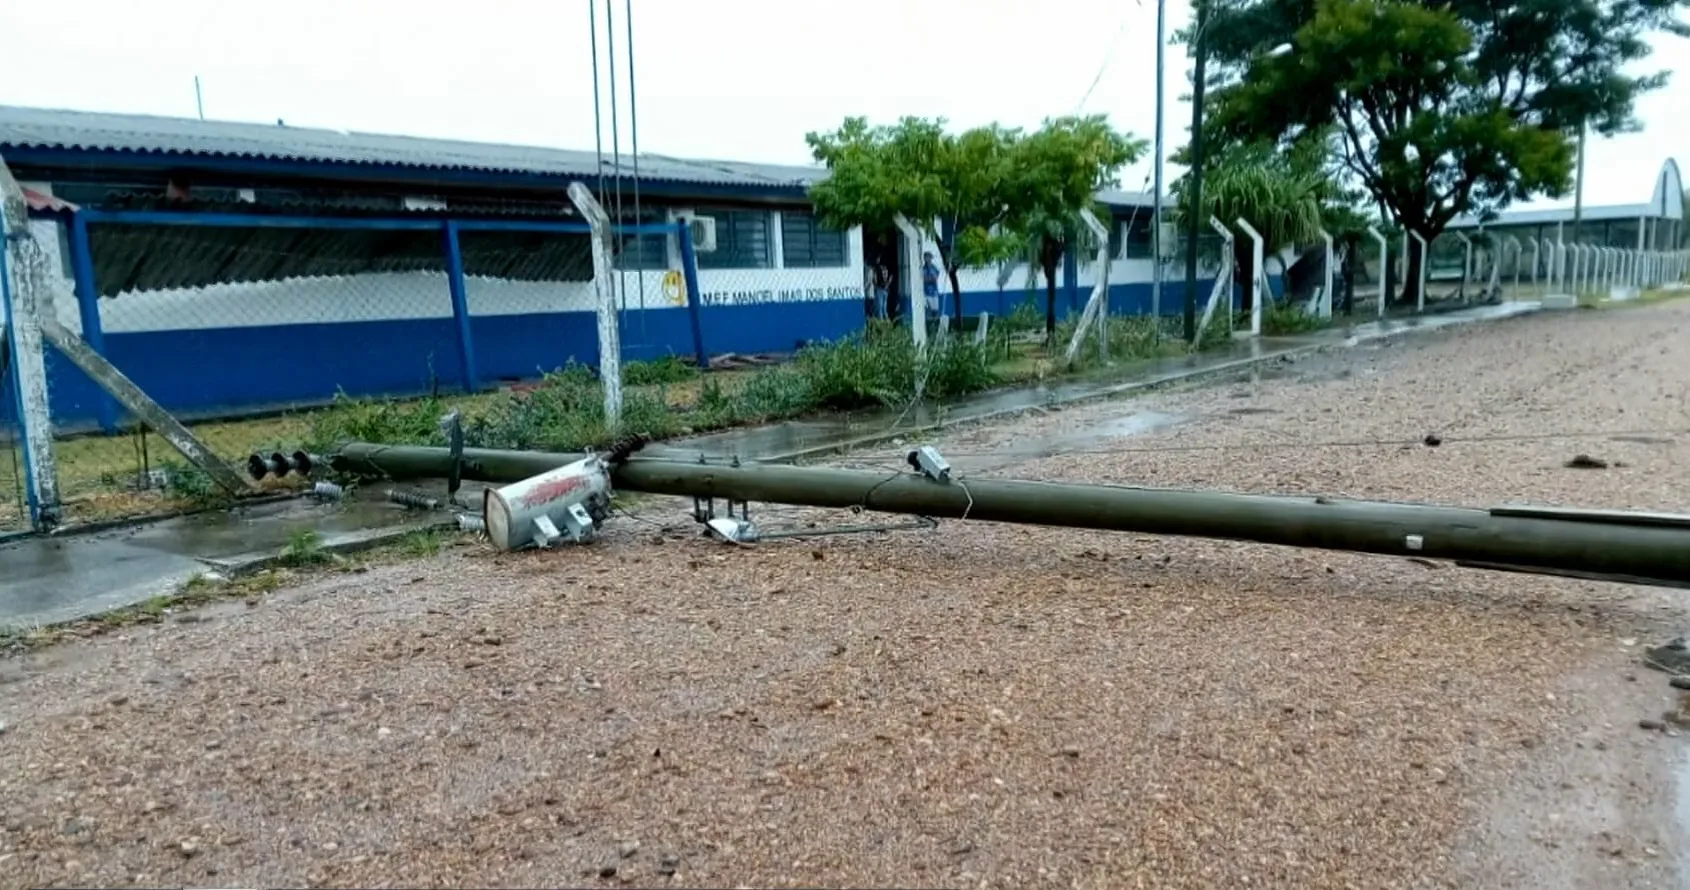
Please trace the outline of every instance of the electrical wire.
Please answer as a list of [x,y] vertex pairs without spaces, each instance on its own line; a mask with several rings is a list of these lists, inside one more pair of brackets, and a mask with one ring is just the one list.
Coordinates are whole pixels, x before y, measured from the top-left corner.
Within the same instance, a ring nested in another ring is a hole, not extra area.
[[595,132],[595,147],[598,195],[602,202],[605,196],[602,120],[600,104],[601,92],[599,80],[599,56],[597,44],[597,23],[596,0],[589,0],[590,26],[589,30],[592,61],[593,85],[594,95],[593,99]]
[[[615,47],[616,33],[614,26],[614,5],[612,0],[607,0],[606,18],[608,45],[610,116],[612,149],[615,189],[613,231],[617,230],[624,224],[623,199],[623,178],[620,151],[619,105],[617,95],[617,71]],[[619,303],[617,323],[620,327],[622,315],[627,312],[624,263],[620,262],[623,246],[619,236],[612,240],[616,247],[616,272]]]
[[[632,0],[625,0],[625,27],[627,34],[629,113],[631,132],[631,141],[633,184],[634,218],[636,224],[644,224],[641,197],[640,161],[638,131],[637,94],[636,90],[632,4]],[[647,343],[644,260],[645,235],[638,235],[641,260],[641,271],[638,276],[641,341],[643,346]]]

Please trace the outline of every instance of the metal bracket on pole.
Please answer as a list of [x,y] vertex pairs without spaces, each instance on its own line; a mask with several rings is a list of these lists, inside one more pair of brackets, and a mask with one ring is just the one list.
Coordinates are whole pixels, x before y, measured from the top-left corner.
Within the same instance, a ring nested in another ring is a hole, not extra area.
[[1261,336],[1264,313],[1263,300],[1268,296],[1262,293],[1263,267],[1265,261],[1264,250],[1264,240],[1261,234],[1240,216],[1235,222],[1252,241],[1252,277],[1250,283],[1252,299],[1251,328],[1252,336]]
[[1322,319],[1331,319],[1333,311],[1334,268],[1336,255],[1333,236],[1324,229],[1320,229],[1319,234],[1324,243],[1324,269],[1322,294],[1315,309],[1315,316]]
[[570,183],[567,191],[572,202],[591,227],[591,256],[597,304],[596,308],[599,349],[599,375],[603,386],[606,424],[613,430],[619,426],[622,406],[621,351],[617,294],[612,255],[612,224],[603,208],[586,185],[578,181]]
[[930,445],[925,445],[907,454],[907,461],[912,467],[930,480],[947,485],[951,480],[951,467],[936,448]]
[[1375,226],[1369,225],[1366,230],[1377,242],[1380,252],[1378,305],[1377,314],[1379,318],[1385,318],[1389,285],[1388,240]]
[[1429,247],[1427,240],[1418,233],[1410,232],[1415,241],[1420,245],[1420,257],[1417,293],[1417,312],[1423,312],[1425,307],[1426,287],[1428,275]]
[[[1100,241],[1097,258],[1098,270],[1092,293],[1083,310],[1064,356],[1064,363],[1069,366],[1073,365],[1088,329],[1101,315],[1106,318],[1109,258],[1108,231],[1089,209],[1082,209],[1079,215],[1081,221]],[[1107,359],[1107,321],[1100,324],[1100,353]]]

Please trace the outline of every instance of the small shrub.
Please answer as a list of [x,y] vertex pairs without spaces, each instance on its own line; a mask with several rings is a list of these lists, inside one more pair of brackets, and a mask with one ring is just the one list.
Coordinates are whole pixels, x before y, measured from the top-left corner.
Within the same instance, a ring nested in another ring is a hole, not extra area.
[[808,376],[800,370],[792,368],[773,368],[752,375],[729,402],[721,403],[712,402],[708,412],[723,411],[732,419],[724,423],[758,423],[793,417],[817,409],[821,404]]
[[164,481],[165,493],[169,498],[196,504],[204,504],[221,500],[225,497],[224,493],[202,469],[184,464],[167,463],[160,465],[164,472]]
[[699,374],[699,369],[692,363],[680,356],[669,355],[659,359],[648,361],[634,361],[624,364],[622,370],[622,379],[627,386],[645,386],[677,383],[690,380]]
[[975,393],[991,388],[999,382],[999,377],[994,367],[993,352],[989,346],[958,337],[942,337],[930,345],[927,363],[924,396],[936,399],[950,399]]
[[383,444],[443,445],[444,440],[438,424],[446,409],[443,402],[435,397],[408,400],[374,399],[355,399],[340,391],[329,407],[312,413],[306,449],[315,452],[326,452],[343,442],[360,441]]
[[330,555],[322,549],[320,539],[316,531],[309,529],[302,529],[292,533],[278,560],[281,565],[295,568],[321,564],[330,561]]
[[1308,313],[1302,304],[1289,301],[1269,301],[1263,306],[1262,333],[1266,335],[1291,335],[1313,331],[1325,327],[1325,323],[1319,318]]
[[913,395],[916,367],[916,352],[908,332],[893,325],[876,323],[860,334],[835,342],[810,346],[800,352],[794,364],[807,381],[816,406],[844,410],[875,406],[891,406],[905,403]]

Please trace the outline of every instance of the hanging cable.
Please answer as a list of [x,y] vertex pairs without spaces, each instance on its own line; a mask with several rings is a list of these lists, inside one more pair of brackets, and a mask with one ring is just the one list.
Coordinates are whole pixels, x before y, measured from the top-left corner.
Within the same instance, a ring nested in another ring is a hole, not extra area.
[[593,100],[595,131],[595,148],[598,189],[598,196],[602,202],[605,197],[605,182],[603,162],[602,116],[600,107],[599,56],[597,45],[597,23],[596,0],[589,0],[590,29],[589,29],[592,60],[593,83],[594,95]]
[[619,327],[626,309],[625,271],[621,260],[622,248],[621,227],[625,220],[623,213],[623,178],[620,154],[619,105],[617,95],[617,71],[615,47],[616,33],[614,26],[614,3],[607,0],[608,73],[612,151],[615,191],[613,226],[615,250],[614,254],[619,302],[617,323]]
[[[625,0],[625,27],[627,35],[629,114],[631,133],[634,215],[635,223],[643,225],[645,221],[642,213],[637,101],[632,14],[632,0]],[[647,243],[644,235],[636,235],[640,246],[641,266],[639,273],[639,305],[641,325],[641,343],[646,343],[646,321],[644,251]]]

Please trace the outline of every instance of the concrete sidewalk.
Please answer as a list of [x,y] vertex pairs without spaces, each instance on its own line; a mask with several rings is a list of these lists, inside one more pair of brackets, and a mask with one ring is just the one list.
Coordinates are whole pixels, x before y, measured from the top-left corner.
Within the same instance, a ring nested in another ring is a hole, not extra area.
[[[331,548],[405,534],[442,521],[442,513],[425,519],[384,502],[355,499],[341,504],[322,504],[300,499],[164,520],[89,533],[23,538],[0,545],[0,629],[64,622],[137,603],[172,592],[197,574],[279,553],[298,530],[315,530],[322,546]],[[1243,370],[1259,363],[1404,334],[1511,317],[1539,310],[1536,303],[1508,303],[1409,319],[1372,322],[1300,336],[1236,341],[1229,349],[1135,366],[1113,375],[992,393],[938,409],[922,407],[903,414],[879,412],[728,431],[670,443],[669,448],[752,461],[788,461],[843,451],[960,423],[981,421],[1039,408],[1109,397],[1194,378]]]

